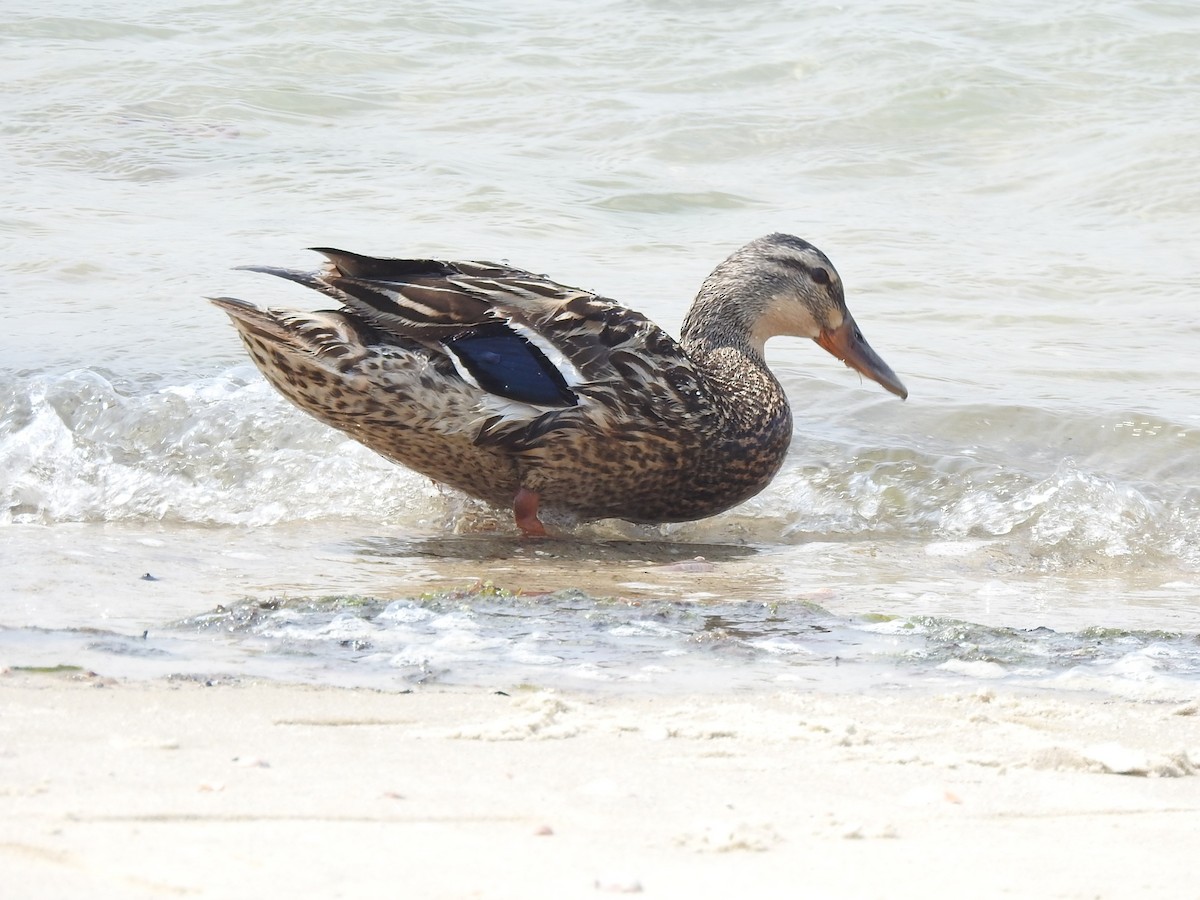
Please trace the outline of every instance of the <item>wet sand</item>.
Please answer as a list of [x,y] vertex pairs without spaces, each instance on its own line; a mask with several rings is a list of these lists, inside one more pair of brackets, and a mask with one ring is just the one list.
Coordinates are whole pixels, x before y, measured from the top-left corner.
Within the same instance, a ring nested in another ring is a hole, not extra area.
[[247,896],[568,897],[639,892],[658,897],[755,896],[862,897],[1000,896],[1105,897],[1195,895],[1194,848],[1200,818],[1200,704],[1134,702],[1083,695],[977,690],[935,695],[916,691],[854,695],[796,692],[714,696],[595,695],[430,688],[407,694],[256,683],[212,684],[186,680],[119,681],[95,676],[10,670],[0,680],[0,866],[13,896]]

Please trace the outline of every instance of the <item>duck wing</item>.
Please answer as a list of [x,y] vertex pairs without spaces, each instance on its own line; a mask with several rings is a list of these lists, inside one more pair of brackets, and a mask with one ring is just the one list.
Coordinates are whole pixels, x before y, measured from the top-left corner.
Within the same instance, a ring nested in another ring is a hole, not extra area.
[[625,396],[639,395],[648,402],[665,387],[692,388],[695,374],[683,348],[644,316],[591,292],[558,284],[539,274],[494,262],[375,258],[332,248],[312,248],[326,257],[327,266],[313,273],[257,265],[244,268],[286,278],[331,296],[373,329],[381,340],[415,340],[444,347],[463,376],[490,394],[540,408],[573,407],[581,398],[622,384]]

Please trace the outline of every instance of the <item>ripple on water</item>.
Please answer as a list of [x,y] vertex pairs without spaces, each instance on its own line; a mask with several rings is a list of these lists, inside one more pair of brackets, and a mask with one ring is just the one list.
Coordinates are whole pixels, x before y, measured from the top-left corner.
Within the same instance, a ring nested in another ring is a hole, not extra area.
[[515,594],[484,584],[470,590],[431,593],[403,600],[349,597],[243,602],[182,621],[173,630],[180,635],[220,634],[233,643],[252,639],[258,654],[274,655],[284,671],[290,659],[315,660],[363,683],[518,683],[524,680],[566,688],[580,683],[642,684],[664,689],[700,689],[717,685],[764,688],[797,683],[837,690],[885,684],[930,686],[999,681],[1032,687],[1088,680],[1108,691],[1181,692],[1188,696],[1200,689],[1200,638],[1186,633],[1089,628],[1076,632],[987,626],[935,616],[836,616],[816,604],[713,601],[684,602],[592,597],[576,589],[536,595]]

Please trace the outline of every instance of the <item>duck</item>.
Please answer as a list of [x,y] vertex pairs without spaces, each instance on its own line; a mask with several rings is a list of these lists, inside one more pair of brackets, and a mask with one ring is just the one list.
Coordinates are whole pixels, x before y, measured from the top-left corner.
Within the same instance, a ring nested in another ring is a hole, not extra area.
[[310,311],[261,307],[229,296],[208,298],[229,316],[256,367],[283,396],[304,411],[394,462],[505,510],[524,537],[546,537],[542,516],[551,513],[575,522],[609,518],[652,524],[698,520],[729,510],[765,489],[784,462],[794,430],[788,397],[765,361],[764,344],[775,335],[807,338],[902,400],[909,394],[899,378],[868,344],[846,305],[841,278],[827,256],[809,241],[776,232],[749,242],[718,265],[701,285],[676,339],[640,313],[606,297],[504,263],[370,257],[332,248],[311,248],[326,260],[315,272],[256,265],[241,267],[296,282],[336,300],[337,309]]

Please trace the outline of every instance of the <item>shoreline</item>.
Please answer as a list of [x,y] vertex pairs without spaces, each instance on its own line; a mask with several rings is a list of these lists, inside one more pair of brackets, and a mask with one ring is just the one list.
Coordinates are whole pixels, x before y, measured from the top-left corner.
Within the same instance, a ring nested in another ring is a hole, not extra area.
[[1057,897],[1190,896],[1195,892],[1191,850],[1200,819],[1200,702],[1157,704],[1090,695],[1025,693],[1001,687],[933,694],[909,690],[861,695],[794,692],[675,695],[425,688],[409,693],[254,682],[208,685],[186,680],[131,681],[9,670],[0,678],[0,790],[5,796],[0,854],[8,883],[25,896],[265,896],[562,897],[625,892],[667,897],[785,895],[828,897],[1031,896]]

